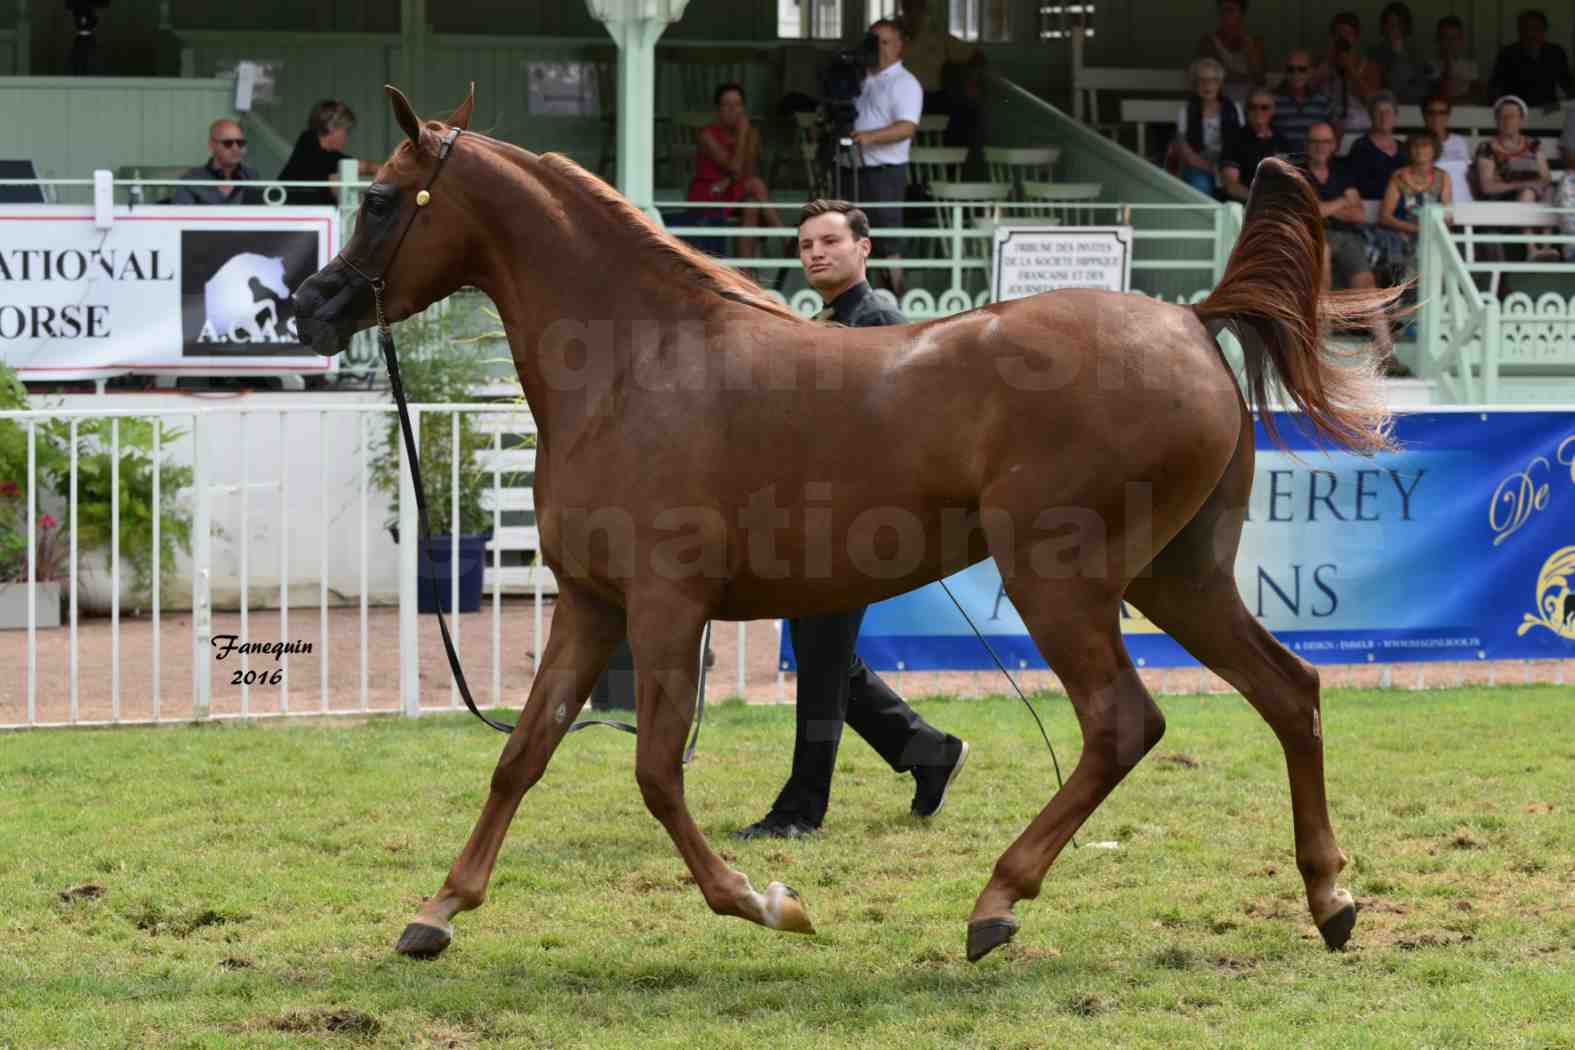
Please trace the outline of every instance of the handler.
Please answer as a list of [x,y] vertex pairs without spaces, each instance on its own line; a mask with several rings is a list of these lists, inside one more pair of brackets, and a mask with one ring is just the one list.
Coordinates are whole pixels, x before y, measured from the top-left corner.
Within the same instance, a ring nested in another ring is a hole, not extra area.
[[[911,771],[917,784],[910,811],[921,818],[938,814],[970,751],[967,742],[930,726],[860,659],[854,648],[866,609],[861,607],[834,614],[788,621],[797,662],[796,734],[791,775],[765,818],[734,833],[734,838],[796,838],[818,831],[825,816],[840,737],[845,721],[898,773]],[[872,245],[868,218],[863,211],[844,201],[814,200],[802,207],[799,219],[799,252],[808,280],[827,304],[815,320],[854,327],[906,324],[904,316],[878,299],[865,278]]]

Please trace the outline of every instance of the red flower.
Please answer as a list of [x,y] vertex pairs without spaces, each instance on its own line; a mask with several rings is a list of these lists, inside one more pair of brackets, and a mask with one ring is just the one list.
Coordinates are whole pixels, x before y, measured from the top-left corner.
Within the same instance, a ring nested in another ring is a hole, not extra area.
[[7,480],[0,483],[0,496],[14,497],[20,494],[20,489],[18,483],[14,481]]
[[58,525],[58,521],[49,514],[44,514],[41,518],[39,523],[42,529],[53,529]]

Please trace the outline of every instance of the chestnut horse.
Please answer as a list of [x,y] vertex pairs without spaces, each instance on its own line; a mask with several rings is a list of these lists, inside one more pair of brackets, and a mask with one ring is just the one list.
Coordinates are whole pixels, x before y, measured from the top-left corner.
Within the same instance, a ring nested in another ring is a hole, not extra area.
[[455,915],[481,905],[507,829],[626,633],[638,668],[636,781],[649,810],[667,830],[712,911],[782,930],[813,931],[802,898],[779,882],[760,892],[713,851],[685,805],[681,754],[694,705],[701,631],[708,621],[815,615],[884,600],[993,556],[1012,603],[1064,687],[1081,725],[1084,749],[1070,778],[997,861],[967,923],[967,957],[977,959],[1016,934],[1015,902],[1036,897],[1050,866],[1078,828],[1163,734],[1164,720],[1125,650],[1118,620],[1124,598],[1245,695],[1281,740],[1289,770],[1296,856],[1313,920],[1331,948],[1344,945],[1356,920],[1325,798],[1318,674],[1261,627],[1240,598],[1232,571],[1254,471],[1254,416],[1213,335],[1232,324],[1244,345],[1248,389],[1257,404],[1281,387],[1323,438],[1358,451],[1390,447],[1370,353],[1334,361],[1323,337],[1331,324],[1353,328],[1384,316],[1394,292],[1319,294],[1324,238],[1316,195],[1292,166],[1270,158],[1257,171],[1245,227],[1218,288],[1194,308],[1086,289],[1048,293],[901,328],[827,329],[787,310],[746,279],[677,242],[608,186],[570,161],[466,132],[474,94],[446,122],[420,122],[401,93],[387,89],[406,137],[377,174],[342,253],[295,292],[297,327],[321,353],[334,353],[379,313],[397,321],[468,285],[496,303],[540,437],[535,488],[542,556],[562,588],[544,654],[521,716],[498,761],[479,820],[444,882],[404,930],[397,951],[432,956],[451,943]]

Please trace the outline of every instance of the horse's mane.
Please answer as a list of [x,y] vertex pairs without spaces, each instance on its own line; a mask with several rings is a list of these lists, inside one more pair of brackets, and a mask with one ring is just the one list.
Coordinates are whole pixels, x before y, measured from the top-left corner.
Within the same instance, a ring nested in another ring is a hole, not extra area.
[[808,322],[806,318],[767,295],[751,281],[668,234],[614,189],[567,157],[560,154],[550,153],[537,156],[538,161],[607,210],[631,230],[639,247],[657,252],[678,274],[695,282],[701,287],[724,298],[768,312],[782,318]]

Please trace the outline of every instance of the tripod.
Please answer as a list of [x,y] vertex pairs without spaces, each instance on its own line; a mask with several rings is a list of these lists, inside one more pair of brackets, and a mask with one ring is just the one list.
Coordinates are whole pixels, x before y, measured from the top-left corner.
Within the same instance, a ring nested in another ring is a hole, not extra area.
[[857,172],[863,162],[862,146],[843,134],[829,140],[830,148],[821,150],[821,160],[816,189],[817,195],[837,200],[850,200],[857,191]]

